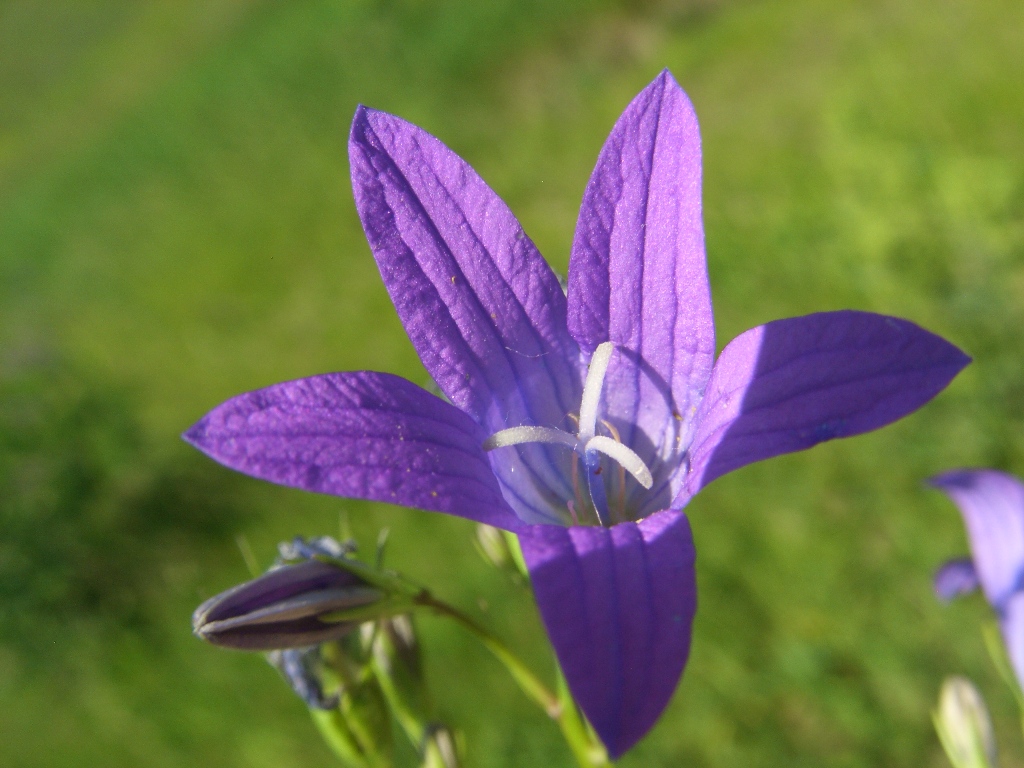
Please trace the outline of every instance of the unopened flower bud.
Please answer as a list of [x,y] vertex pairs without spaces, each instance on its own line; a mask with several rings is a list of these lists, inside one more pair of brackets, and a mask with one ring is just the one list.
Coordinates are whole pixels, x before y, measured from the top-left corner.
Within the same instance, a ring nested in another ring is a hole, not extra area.
[[389,675],[400,674],[418,682],[424,678],[422,655],[412,616],[408,614],[402,614],[380,622],[374,638],[373,652],[375,661]]
[[976,590],[980,587],[980,578],[973,562],[970,558],[962,558],[949,561],[937,570],[934,576],[934,588],[937,595],[941,600],[947,602],[956,597],[967,594]]
[[357,546],[354,540],[339,541],[329,536],[322,536],[306,539],[301,536],[296,536],[289,542],[282,542],[278,544],[279,557],[277,563],[281,564],[286,562],[312,559],[318,556],[340,559],[348,557],[355,553]]
[[955,768],[994,768],[996,764],[996,747],[992,724],[983,699],[971,681],[964,677],[954,676],[945,679],[940,693],[938,710],[933,714],[936,729],[948,757]]
[[433,706],[427,691],[422,656],[411,615],[404,614],[381,621],[369,628],[372,633],[373,670],[396,719],[414,745],[423,742],[433,715]]
[[444,726],[437,725],[430,728],[424,741],[421,768],[459,768],[460,765],[458,743],[451,730]]
[[267,654],[267,660],[279,670],[292,689],[310,709],[329,710],[337,708],[340,698],[338,692],[328,695],[324,689],[324,663],[320,645],[310,647],[279,650],[274,650]]
[[216,645],[244,650],[261,651],[305,647],[340,638],[355,629],[366,616],[353,614],[351,621],[344,614],[383,601],[385,594],[345,568],[330,562],[307,560],[299,563],[282,565],[257,578],[230,589],[204,602],[193,614],[193,629],[197,636]]
[[485,524],[479,523],[476,527],[476,548],[486,562],[507,573],[515,579],[526,576],[526,570],[519,547],[518,540],[513,534]]
[[476,525],[476,543],[481,556],[489,563],[499,569],[503,569],[511,565],[511,555],[501,531],[494,527],[482,523]]

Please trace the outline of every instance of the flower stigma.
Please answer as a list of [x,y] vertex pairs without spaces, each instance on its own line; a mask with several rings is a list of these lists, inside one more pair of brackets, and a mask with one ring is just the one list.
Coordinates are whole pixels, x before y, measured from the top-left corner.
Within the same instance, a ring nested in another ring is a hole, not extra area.
[[[589,501],[600,525],[606,527],[626,519],[624,472],[628,472],[643,488],[650,489],[654,483],[651,471],[638,454],[622,442],[617,430],[607,421],[600,421],[611,436],[597,434],[598,411],[605,378],[614,348],[612,342],[604,342],[597,347],[591,359],[581,399],[579,416],[569,415],[577,425],[576,435],[556,427],[536,426],[521,426],[504,429],[492,434],[483,444],[484,451],[528,443],[543,443],[565,446],[573,451],[572,480],[575,499],[566,503],[573,524],[580,524],[582,511]],[[601,454],[611,459],[619,465],[619,491],[616,498],[615,521],[609,504],[600,461]],[[578,468],[580,462],[583,466],[588,499],[583,497]]]

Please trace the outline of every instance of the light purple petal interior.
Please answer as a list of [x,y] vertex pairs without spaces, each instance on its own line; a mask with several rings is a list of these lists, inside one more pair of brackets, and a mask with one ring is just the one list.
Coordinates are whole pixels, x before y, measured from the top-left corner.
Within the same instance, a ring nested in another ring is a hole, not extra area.
[[934,578],[934,589],[940,599],[948,601],[959,596],[973,592],[980,587],[980,580],[971,558],[961,558],[949,561],[940,567],[936,572]]
[[993,470],[956,470],[931,478],[930,483],[943,491],[955,502],[963,516],[973,558],[986,598],[1000,612],[1013,593],[1018,592],[1024,565],[1024,486],[1016,477]]
[[689,522],[683,513],[665,510],[637,523],[624,523],[611,528],[532,526],[519,535],[538,606],[572,693],[614,759],[629,749],[653,726],[673,694],[688,658],[696,605],[695,554]]
[[569,329],[588,355],[603,341],[613,341],[617,349],[606,379],[603,416],[617,426],[624,442],[641,456],[655,474],[655,487],[644,495],[649,502],[640,515],[665,507],[670,499],[666,482],[690,440],[692,416],[710,375],[715,348],[713,316],[706,267],[701,208],[701,155],[699,129],[690,100],[666,70],[633,100],[616,123],[601,152],[583,198],[570,263],[568,283]]
[[[570,428],[567,415],[579,407],[583,372],[579,351],[566,326],[566,300],[556,277],[505,204],[465,162],[435,137],[397,117],[361,107],[354,118],[349,146],[356,205],[387,290],[422,361],[447,398],[492,433],[504,428],[528,425]],[[530,445],[502,451],[492,464],[512,505],[527,519],[553,520],[552,508],[563,509],[571,495],[568,452],[558,447]]]
[[183,436],[186,440],[214,459],[231,468],[265,480],[310,491],[390,503],[449,513],[512,531],[521,523],[505,502],[481,446],[485,436],[481,427],[459,410],[398,376],[373,372],[352,372],[321,375],[280,384],[235,397],[212,410]]
[[703,487],[719,476],[747,464],[784,453],[805,449],[827,440],[854,435],[879,428],[918,409],[944,388],[971,359],[953,345],[908,321],[871,313],[847,310],[779,320],[746,331],[727,345],[716,363],[708,389],[697,416],[697,431],[673,507],[681,507]]

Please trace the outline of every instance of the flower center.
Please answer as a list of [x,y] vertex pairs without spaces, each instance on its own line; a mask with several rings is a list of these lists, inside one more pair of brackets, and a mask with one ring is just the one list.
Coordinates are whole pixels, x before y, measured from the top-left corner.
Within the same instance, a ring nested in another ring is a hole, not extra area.
[[[599,404],[605,378],[614,348],[612,342],[604,342],[597,347],[592,357],[582,395],[576,434],[552,427],[536,426],[519,426],[497,431],[482,444],[485,451],[527,443],[545,443],[565,446],[574,452],[573,475],[574,500],[567,503],[574,523],[579,523],[577,508],[589,501],[600,525],[607,526],[613,522],[603,477],[600,456],[604,455],[616,462],[620,468],[619,498],[616,510],[619,520],[625,519],[625,503],[624,470],[647,490],[654,484],[651,471],[637,453],[621,442],[615,428],[607,422],[601,422],[611,436],[597,434]],[[583,463],[584,479],[588,499],[584,497],[579,480],[578,463]]]

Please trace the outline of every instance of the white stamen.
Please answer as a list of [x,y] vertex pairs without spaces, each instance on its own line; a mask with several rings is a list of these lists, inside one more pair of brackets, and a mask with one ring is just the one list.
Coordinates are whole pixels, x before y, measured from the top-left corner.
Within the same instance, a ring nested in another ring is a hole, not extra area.
[[649,469],[638,454],[622,443],[606,436],[594,436],[585,445],[585,451],[593,450],[604,454],[615,460],[628,472],[646,489],[650,489],[653,484],[653,478]]
[[614,346],[611,342],[604,342],[598,346],[593,354],[585,383],[580,408],[578,436],[581,443],[588,443],[594,436],[596,431],[597,413],[605,376],[607,371]]
[[577,437],[558,429],[540,426],[520,426],[501,430],[488,437],[482,448],[487,451],[502,447],[534,442],[564,445],[576,451],[579,444]]
[[[482,447],[485,451],[528,443],[541,443],[561,445],[572,450],[576,455],[572,463],[572,481],[575,498],[566,502],[573,525],[580,524],[577,505],[582,504],[597,516],[598,525],[608,526],[616,519],[608,507],[604,479],[600,477],[601,472],[599,454],[603,454],[620,465],[618,477],[619,494],[618,519],[625,520],[628,513],[626,509],[624,472],[628,472],[643,487],[649,490],[653,485],[652,473],[638,454],[621,442],[618,431],[611,422],[602,421],[612,437],[596,435],[597,418],[604,382],[614,347],[611,342],[604,342],[595,349],[587,374],[581,399],[579,418],[568,416],[576,423],[577,435],[556,428],[540,426],[519,426],[501,430],[487,438]],[[590,495],[590,505],[584,502],[579,484],[578,471],[579,458],[586,468],[586,485]]]

